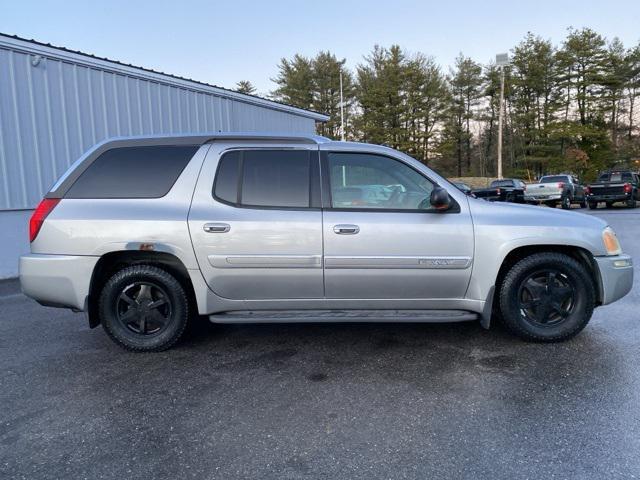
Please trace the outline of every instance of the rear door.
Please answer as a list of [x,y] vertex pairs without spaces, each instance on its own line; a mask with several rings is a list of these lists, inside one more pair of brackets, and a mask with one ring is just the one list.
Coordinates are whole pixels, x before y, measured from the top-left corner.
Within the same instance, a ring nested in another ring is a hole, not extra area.
[[473,230],[467,199],[452,187],[450,193],[461,200],[447,213],[437,213],[430,207],[429,198],[435,184],[415,167],[386,155],[356,151],[322,151],[323,202],[324,208],[323,228],[324,232],[325,290],[327,299],[450,299],[463,298],[470,278],[474,245]]
[[322,247],[322,213],[320,207],[319,162],[317,145],[284,145],[280,146],[252,144],[239,148],[238,145],[215,142],[209,151],[198,181],[189,217],[189,227],[198,263],[208,285],[215,293],[224,298],[255,300],[262,299],[319,298],[323,296]]

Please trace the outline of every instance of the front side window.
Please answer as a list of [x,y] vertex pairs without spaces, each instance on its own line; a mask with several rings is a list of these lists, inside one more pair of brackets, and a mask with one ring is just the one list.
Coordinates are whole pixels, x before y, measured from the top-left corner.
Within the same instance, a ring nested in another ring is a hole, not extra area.
[[283,150],[248,150],[228,152],[221,158],[216,176],[214,187],[214,195],[220,200],[230,203],[244,206],[294,208],[308,208],[310,204],[311,153],[307,151]]
[[342,208],[408,210],[427,210],[431,207],[429,201],[434,184],[425,177],[404,163],[385,156],[361,153],[344,153],[330,152],[328,156],[328,163],[331,192],[331,206],[338,209]]

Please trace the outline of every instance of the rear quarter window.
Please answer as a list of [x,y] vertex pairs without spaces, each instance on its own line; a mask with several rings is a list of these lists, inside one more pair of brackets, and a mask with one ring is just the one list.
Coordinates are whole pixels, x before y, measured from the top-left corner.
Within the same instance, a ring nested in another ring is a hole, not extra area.
[[88,199],[121,198],[159,198],[165,196],[170,190],[199,147],[195,146],[146,146],[142,147],[124,147],[111,149],[105,152],[92,162],[67,191],[65,198]]

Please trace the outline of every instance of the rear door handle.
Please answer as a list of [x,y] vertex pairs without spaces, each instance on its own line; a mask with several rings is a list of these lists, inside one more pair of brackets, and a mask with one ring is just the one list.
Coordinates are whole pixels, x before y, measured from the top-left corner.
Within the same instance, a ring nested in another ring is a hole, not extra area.
[[206,223],[203,227],[204,231],[208,233],[225,233],[230,231],[230,225],[225,223]]
[[349,235],[353,235],[359,233],[360,229],[359,226],[350,224],[339,224],[341,225],[336,225],[333,227],[334,233],[338,234]]

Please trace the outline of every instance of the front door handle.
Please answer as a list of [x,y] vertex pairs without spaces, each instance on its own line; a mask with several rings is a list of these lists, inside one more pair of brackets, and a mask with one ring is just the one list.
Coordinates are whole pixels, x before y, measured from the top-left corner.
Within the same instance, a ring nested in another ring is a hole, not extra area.
[[203,227],[204,231],[208,233],[225,233],[230,231],[230,225],[225,223],[206,223]]
[[353,235],[359,233],[360,229],[359,226],[351,224],[339,224],[341,225],[336,225],[333,227],[334,233],[338,234],[349,235]]

